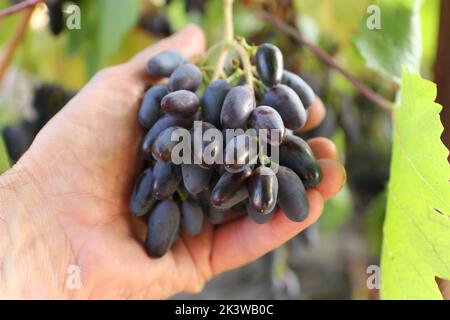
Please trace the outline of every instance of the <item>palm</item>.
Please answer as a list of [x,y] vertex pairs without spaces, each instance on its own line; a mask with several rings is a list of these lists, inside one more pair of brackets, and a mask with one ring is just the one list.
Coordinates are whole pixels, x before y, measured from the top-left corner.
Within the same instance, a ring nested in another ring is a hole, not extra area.
[[[202,234],[196,237],[182,235],[170,252],[161,259],[149,259],[142,245],[146,230],[144,221],[130,217],[128,206],[130,191],[141,165],[138,151],[143,132],[136,121],[140,99],[145,89],[145,75],[142,67],[150,55],[158,50],[178,45],[168,41],[142,53],[128,64],[105,71],[95,77],[41,132],[30,150],[20,162],[26,166],[33,165],[38,168],[35,173],[39,181],[45,181],[46,194],[50,195],[48,201],[66,239],[66,250],[70,250],[73,262],[81,268],[84,293],[92,297],[142,297],[163,298],[182,290],[197,291],[213,275],[251,261],[284,242],[316,220],[322,209],[323,202],[321,193],[315,190],[309,192],[311,207],[310,219],[298,225],[279,215],[269,224],[261,226],[252,223],[247,219],[236,220],[217,228],[207,225]],[[189,55],[202,51],[203,38],[196,28],[191,28],[200,43],[196,47],[178,44],[179,48]]]

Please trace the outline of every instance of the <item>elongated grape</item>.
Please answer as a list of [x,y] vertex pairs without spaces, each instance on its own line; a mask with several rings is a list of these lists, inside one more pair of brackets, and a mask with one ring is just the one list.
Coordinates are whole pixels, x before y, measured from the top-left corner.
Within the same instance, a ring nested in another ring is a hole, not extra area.
[[269,106],[277,110],[283,120],[285,126],[290,129],[295,130],[301,128],[305,125],[307,118],[307,114],[305,109],[300,99],[293,89],[287,86],[282,84],[280,84],[268,90],[264,97],[264,104]]
[[154,179],[152,189],[153,195],[158,199],[164,199],[168,198],[174,194],[177,189],[179,184],[181,180],[181,174],[179,166],[177,166],[171,163],[167,163],[157,162],[154,168]]
[[192,194],[197,194],[207,188],[212,175],[213,171],[212,169],[204,169],[197,165],[193,164],[182,164],[181,167],[182,174],[184,185],[187,191]]
[[207,188],[197,195],[197,199],[205,214],[208,218],[209,221],[214,225],[221,224],[225,219],[227,212],[216,209],[210,204],[211,193],[209,188]]
[[282,83],[288,86],[296,92],[303,104],[306,110],[310,108],[315,102],[316,96],[312,88],[299,76],[289,71],[286,70],[283,72]]
[[220,205],[213,205],[214,208],[221,211],[226,211],[231,209],[235,206],[248,198],[249,194],[247,189],[246,186],[242,185],[227,201],[225,201]]
[[204,218],[204,214],[203,210],[200,205],[196,202],[192,200],[188,200],[183,202],[181,206],[181,225],[184,231],[189,235],[194,236],[200,234],[203,228]]
[[172,135],[177,131],[184,130],[186,131],[186,129],[179,127],[169,127],[161,132],[155,140],[152,146],[152,155],[154,159],[160,162],[172,162],[172,151],[175,146],[181,142]]
[[227,81],[223,80],[217,80],[210,83],[206,88],[201,101],[202,107],[203,119],[217,127],[220,125],[220,116],[224,100],[231,88]]
[[148,213],[157,200],[152,196],[153,174],[153,168],[147,168],[138,179],[133,192],[130,203],[130,210],[133,215],[138,217],[143,216]]
[[166,254],[169,249],[171,248],[177,237],[180,226],[181,216],[178,205],[173,200],[163,200],[153,210],[149,218],[147,235],[145,245],[146,250],[149,255],[154,258],[159,258]]
[[278,190],[278,202],[279,206],[287,217],[291,220],[297,222],[303,221],[308,217],[309,211],[309,204],[304,186],[302,182],[295,172],[288,168],[283,166],[280,166],[276,175],[278,180],[279,189]]
[[253,221],[258,224],[265,224],[271,221],[275,215],[278,210],[277,206],[271,211],[267,214],[262,214],[257,211],[253,207],[250,203],[248,203],[246,208],[249,218]]
[[[271,144],[278,145],[282,143],[284,139],[286,134],[286,130],[282,119],[280,115],[274,108],[267,106],[258,106],[252,113],[250,119],[251,127],[255,129],[263,140]],[[265,134],[260,134],[263,133],[259,130],[265,130]]]
[[245,181],[251,174],[251,170],[249,168],[239,173],[233,174],[226,172],[222,175],[217,183],[211,193],[211,203],[215,208],[220,207],[229,201],[239,190]]
[[180,66],[187,63],[187,58],[180,53],[176,51],[171,50],[167,50],[158,54],[149,60],[147,67],[148,74],[153,77],[170,77],[173,72]]
[[190,91],[184,90],[178,90],[180,91],[175,91],[167,95],[162,99],[161,104],[161,111],[165,113],[174,117],[179,118],[185,119],[194,116],[199,106],[200,102],[198,96],[194,93]]
[[174,71],[170,77],[169,82],[169,88],[171,91],[186,90],[194,92],[199,88],[203,81],[203,77],[200,70],[195,65],[191,64],[185,64],[180,66]]
[[258,74],[263,82],[270,86],[278,84],[281,82],[284,67],[284,63],[283,56],[279,48],[271,44],[266,43],[259,46],[256,53],[255,58],[255,62]]
[[246,128],[248,119],[256,104],[254,94],[247,86],[237,86],[230,90],[226,96],[223,104],[220,116],[220,121],[223,128]]
[[168,94],[168,88],[164,85],[157,85],[147,90],[142,101],[138,116],[139,122],[144,128],[149,129],[154,125],[160,116],[160,104],[163,97]]
[[308,144],[304,140],[297,136],[293,135],[287,135],[284,143],[280,147],[280,164],[293,170],[301,179],[306,188],[314,188],[321,182],[322,174],[321,169],[314,156]]
[[244,134],[245,135],[240,135],[231,140],[226,146],[224,160],[224,166],[225,170],[231,173],[238,173],[248,169],[251,165],[256,164],[258,155],[257,142],[256,136]]
[[155,140],[159,135],[162,131],[169,127],[178,126],[185,126],[189,121],[185,119],[180,119],[173,117],[165,115],[158,120],[148,132],[145,137],[141,148],[141,152],[145,159],[152,160],[152,147]]
[[[202,167],[206,168],[210,168],[214,166],[217,162],[218,158],[222,156],[223,143],[220,131],[211,124],[207,122],[202,122],[200,126],[192,128],[191,133],[193,147],[192,148],[194,163],[198,164]],[[213,136],[214,130],[217,133]]]
[[247,184],[249,195],[249,202],[256,211],[261,214],[267,214],[273,211],[277,201],[278,189],[278,183],[277,178],[275,174],[270,168],[261,166],[254,170],[251,176],[247,179]]

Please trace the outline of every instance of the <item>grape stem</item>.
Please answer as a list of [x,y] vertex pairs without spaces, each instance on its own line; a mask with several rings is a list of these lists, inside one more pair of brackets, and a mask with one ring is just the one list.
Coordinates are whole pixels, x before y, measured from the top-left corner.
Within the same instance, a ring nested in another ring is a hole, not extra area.
[[258,18],[269,22],[279,29],[293,38],[297,43],[301,43],[314,53],[314,54],[326,64],[340,73],[363,95],[378,106],[392,115],[393,108],[392,107],[392,102],[381,96],[355,78],[352,74],[339,65],[330,55],[318,47],[308,41],[296,30],[271,14],[265,13],[258,13]]

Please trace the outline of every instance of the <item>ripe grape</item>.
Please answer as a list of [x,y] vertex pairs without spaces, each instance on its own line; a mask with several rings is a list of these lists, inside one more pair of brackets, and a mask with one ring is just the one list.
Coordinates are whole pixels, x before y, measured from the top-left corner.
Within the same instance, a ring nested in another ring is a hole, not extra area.
[[302,139],[294,135],[287,135],[285,141],[280,148],[280,164],[288,167],[294,171],[302,180],[306,188],[314,188],[321,182],[322,174],[320,167],[315,158],[308,144]]
[[279,84],[268,90],[264,97],[264,104],[269,106],[277,110],[283,120],[285,126],[290,129],[295,130],[301,128],[305,125],[307,118],[307,114],[305,109],[300,99],[293,89],[283,84]]
[[200,205],[196,202],[191,200],[187,200],[181,204],[181,225],[184,231],[189,235],[194,236],[200,234],[202,230],[203,226],[204,218],[204,214],[203,210]]
[[157,258],[161,257],[171,248],[177,237],[180,226],[181,216],[178,206],[173,200],[164,200],[157,204],[155,208],[152,211],[149,218],[147,236],[145,242],[145,247],[148,254],[152,257]]
[[170,77],[169,82],[169,88],[171,91],[186,90],[194,92],[199,88],[203,81],[203,77],[200,70],[196,66],[192,64],[185,64],[180,66],[174,71]]
[[251,165],[256,163],[257,157],[257,141],[256,137],[247,134],[243,134],[238,136],[234,138],[226,145],[224,161],[224,167],[227,172],[234,173],[238,173],[248,169]]
[[225,201],[222,204],[218,205],[213,204],[213,207],[218,210],[222,211],[226,211],[232,209],[232,208],[248,198],[249,194],[247,189],[246,186],[242,185],[234,194]]
[[212,191],[210,200],[212,205],[216,207],[220,207],[229,201],[239,190],[245,181],[251,174],[252,169],[248,168],[243,171],[239,173],[231,174],[233,173],[226,172],[222,175]]
[[273,218],[278,210],[278,209],[277,205],[273,210],[266,214],[262,214],[257,211],[253,207],[249,202],[246,207],[246,210],[250,219],[253,221],[258,224],[264,224],[270,222]]
[[149,212],[149,211],[156,202],[156,198],[152,196],[153,176],[153,168],[147,168],[138,179],[133,192],[130,203],[130,209],[131,213],[135,216],[143,216]]
[[172,159],[172,151],[175,146],[179,144],[179,140],[172,138],[175,131],[186,130],[186,129],[179,127],[169,127],[161,132],[155,140],[152,146],[152,155],[155,160],[162,162],[170,162]]
[[315,102],[316,96],[312,88],[299,76],[289,71],[284,70],[283,74],[282,83],[288,86],[296,92],[303,104],[306,110],[310,108]]
[[283,166],[279,166],[276,176],[278,180],[278,204],[286,216],[291,220],[295,222],[299,222],[304,221],[308,217],[309,211],[309,205],[304,185],[295,172],[288,168]]
[[[253,111],[250,119],[251,127],[258,131],[261,130],[266,130],[266,136],[259,136],[268,143],[278,145],[282,143],[286,134],[286,130],[282,119],[280,115],[274,108],[267,106],[259,106]],[[272,133],[276,133],[276,137],[272,137]]]
[[279,48],[271,44],[266,43],[259,46],[256,53],[255,58],[255,62],[258,74],[263,82],[268,85],[272,86],[280,83],[283,75],[284,63],[283,56]]
[[184,185],[187,191],[192,194],[197,194],[204,190],[207,187],[213,173],[213,169],[205,169],[197,165],[193,164],[182,164],[181,167],[182,174]]
[[220,121],[223,128],[246,128],[249,117],[256,105],[254,93],[246,86],[237,86],[230,90],[226,96],[223,104],[220,117]]
[[203,119],[217,127],[220,125],[220,116],[223,104],[226,96],[231,89],[231,87],[226,80],[217,80],[210,83],[206,88],[202,98],[202,107]]
[[154,173],[154,179],[152,188],[152,192],[154,196],[158,199],[166,199],[173,195],[177,189],[179,184],[181,180],[181,173],[180,167],[170,163],[157,162],[154,168],[153,175]]
[[249,195],[249,201],[252,207],[259,213],[264,215],[270,213],[274,208],[276,206],[278,190],[278,183],[277,178],[275,174],[271,169],[267,167],[261,166],[254,170],[250,177],[248,179],[247,184]]
[[160,116],[160,105],[162,98],[168,94],[168,88],[164,85],[157,85],[152,87],[145,93],[139,112],[138,116],[139,122],[143,128],[150,129],[154,125]]
[[180,118],[184,119],[192,117],[196,112],[198,108],[200,102],[198,97],[195,93],[185,90],[178,90],[180,91],[175,91],[165,96],[161,101],[161,111],[176,118]]
[[[195,127],[191,130],[193,147],[192,148],[195,164],[199,164],[202,168],[209,168],[214,166],[218,157],[221,156],[223,146],[222,145],[222,140],[212,136],[205,137],[205,133],[209,130],[218,130],[211,124],[206,122],[202,122],[200,127],[195,128]],[[195,144],[198,139],[199,143]],[[221,132],[215,132],[218,134]]]
[[148,74],[153,77],[170,77],[175,70],[180,66],[184,64],[188,61],[186,57],[179,52],[170,50],[166,50],[158,54],[149,60],[147,67]]

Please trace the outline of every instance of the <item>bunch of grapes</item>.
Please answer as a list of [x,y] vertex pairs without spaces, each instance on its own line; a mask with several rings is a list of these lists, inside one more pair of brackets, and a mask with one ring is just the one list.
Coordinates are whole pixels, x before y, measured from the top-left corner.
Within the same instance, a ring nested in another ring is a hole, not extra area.
[[[207,219],[213,224],[223,223],[238,213],[247,213],[249,218],[260,224],[269,222],[279,209],[292,221],[300,222],[308,217],[309,205],[305,189],[317,187],[321,179],[320,168],[308,144],[294,133],[306,124],[309,109],[315,101],[315,93],[299,76],[284,69],[283,55],[277,47],[271,44],[264,44],[258,47],[247,46],[248,58],[246,67],[240,59],[234,59],[222,72],[222,79],[210,81],[202,66],[191,63],[181,54],[171,50],[162,52],[149,61],[147,67],[150,76],[168,78],[168,83],[151,87],[145,94],[138,116],[139,122],[148,132],[143,141],[141,151],[147,167],[136,183],[130,203],[130,210],[134,216],[145,217],[149,223],[145,246],[150,257],[162,257],[172,246],[181,230],[192,236],[200,234]],[[190,136],[190,150],[178,150],[180,136]],[[223,133],[233,128],[233,135],[223,134],[220,139],[204,134],[210,130]],[[258,151],[257,156],[252,155],[250,145],[255,141]],[[271,156],[261,150],[264,143],[271,147]],[[279,157],[274,160],[272,148],[277,148]],[[182,161],[173,158],[175,154],[180,155]],[[254,129],[255,134],[249,133],[249,129]],[[198,132],[200,140],[196,139]]]

